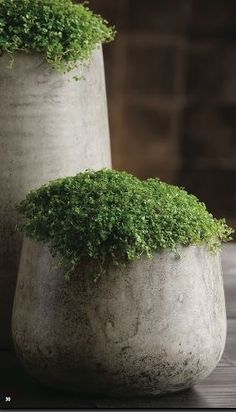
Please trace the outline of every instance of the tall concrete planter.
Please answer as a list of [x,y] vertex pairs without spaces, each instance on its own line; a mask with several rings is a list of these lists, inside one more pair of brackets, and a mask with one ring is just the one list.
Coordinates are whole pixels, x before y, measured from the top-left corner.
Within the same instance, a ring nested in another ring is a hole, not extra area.
[[224,295],[219,254],[213,256],[203,247],[180,248],[181,259],[177,259],[173,253],[166,251],[155,255],[154,260],[143,258],[121,269],[110,268],[109,273],[95,283],[88,274],[77,273],[70,281],[64,280],[63,272],[56,267],[47,247],[25,238],[23,247],[13,311],[12,328],[15,347],[19,357],[29,373],[43,383],[72,391],[120,396],[151,395],[188,388],[207,376],[216,366],[224,349],[226,333],[226,321]]
[[[93,55],[87,66],[64,75],[56,72],[46,63],[42,55],[21,53],[15,55],[13,69],[9,68],[9,57],[4,53],[0,58],[0,236],[0,348],[7,347],[9,343],[10,329],[10,316],[22,238],[15,230],[16,221],[15,204],[22,200],[30,189],[36,188],[52,179],[72,175],[87,168],[99,169],[111,165],[110,147],[105,88],[102,50],[100,47]],[[72,78],[77,75],[83,78],[77,82]]]

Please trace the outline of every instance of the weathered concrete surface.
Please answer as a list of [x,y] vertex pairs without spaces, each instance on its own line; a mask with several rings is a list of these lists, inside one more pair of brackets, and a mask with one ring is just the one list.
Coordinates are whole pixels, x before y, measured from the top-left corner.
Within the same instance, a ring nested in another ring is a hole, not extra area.
[[[87,67],[62,76],[50,68],[41,55],[18,53],[15,59],[13,69],[8,68],[9,58],[5,53],[0,58],[0,348],[8,347],[10,336],[10,314],[22,240],[21,236],[15,232],[16,219],[15,206],[25,195],[30,189],[38,187],[49,180],[68,175],[73,175],[80,171],[90,167],[96,169],[111,165],[109,134],[104,77],[102,50],[96,51]],[[83,75],[84,79],[78,81],[72,80],[75,75]],[[4,297],[8,294],[7,301]]]
[[178,260],[173,253],[165,252],[156,255],[154,260],[142,259],[120,269],[110,268],[109,273],[103,276],[98,283],[94,283],[88,274],[78,273],[69,282],[64,280],[62,271],[57,269],[47,247],[26,239],[24,243],[15,298],[12,325],[14,341],[17,353],[27,370],[41,382],[73,391],[121,396],[134,396],[155,394],[187,388],[203,379],[213,370],[220,359],[225,345],[226,329],[226,320],[224,294],[219,255],[212,255],[203,247],[180,248],[182,258]]

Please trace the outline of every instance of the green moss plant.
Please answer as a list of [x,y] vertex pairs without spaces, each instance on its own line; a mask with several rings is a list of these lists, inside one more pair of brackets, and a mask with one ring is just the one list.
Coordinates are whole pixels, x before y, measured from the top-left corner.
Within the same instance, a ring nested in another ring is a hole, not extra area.
[[70,0],[0,0],[0,51],[9,53],[9,55],[14,57],[14,53],[18,51],[43,53],[46,59],[51,66],[61,72],[66,72],[74,69],[77,65],[78,61],[82,62],[86,61],[99,43],[103,43],[111,41],[114,37],[115,32],[114,28],[109,26],[106,20],[90,11],[88,7],[83,4],[75,4]]
[[82,262],[87,261],[97,266],[97,273],[102,273],[108,262],[117,265],[139,258],[143,255],[152,256],[154,252],[166,249],[176,251],[177,245],[207,245],[209,249],[215,251],[220,247],[222,241],[228,241],[233,230],[226,225],[224,219],[217,220],[207,210],[204,204],[181,188],[161,182],[158,178],[142,181],[128,173],[107,169],[97,171],[88,170],[73,177],[68,177],[52,181],[38,189],[30,192],[17,208],[18,212],[23,216],[23,220],[19,226],[26,236],[49,245],[52,254],[61,257],[61,262],[66,268],[67,275],[73,272]]

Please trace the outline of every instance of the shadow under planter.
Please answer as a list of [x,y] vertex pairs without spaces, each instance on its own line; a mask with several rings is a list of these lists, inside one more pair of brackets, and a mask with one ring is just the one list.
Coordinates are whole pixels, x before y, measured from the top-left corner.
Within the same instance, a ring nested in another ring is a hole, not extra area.
[[212,254],[203,246],[179,247],[180,258],[170,251],[164,251],[155,255],[153,259],[143,258],[120,268],[111,267],[96,284],[90,275],[80,270],[68,281],[64,279],[63,270],[57,268],[57,262],[52,257],[47,246],[25,238],[23,247],[15,297],[12,324],[13,338],[17,354],[27,371],[42,383],[76,392],[114,396],[134,396],[151,395],[180,390],[190,387],[210,374],[220,360],[224,348],[226,335],[226,319],[224,294],[219,254]]
[[[51,180],[61,177],[73,175],[88,168],[98,169],[111,166],[111,158],[102,49],[101,47],[93,53],[90,61],[84,66],[63,75],[57,72],[48,65],[43,55],[20,52],[15,54],[13,67],[9,69],[10,57],[6,54],[1,54],[0,59],[0,210],[0,349],[8,347],[10,342],[10,322],[15,283],[22,243],[22,235],[15,230],[16,220],[15,204],[21,201],[29,190],[34,189]],[[77,82],[73,77],[77,75],[82,78]]]

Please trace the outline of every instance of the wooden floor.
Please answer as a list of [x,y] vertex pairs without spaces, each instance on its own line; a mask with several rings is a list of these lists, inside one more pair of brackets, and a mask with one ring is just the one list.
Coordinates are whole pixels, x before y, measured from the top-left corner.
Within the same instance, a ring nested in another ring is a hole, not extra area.
[[[29,377],[22,369],[18,363],[13,353],[9,352],[0,352],[0,408],[7,408],[38,409],[61,408],[87,409],[124,408],[181,408],[236,408],[236,244],[224,246],[222,257],[222,262],[224,277],[228,322],[228,331],[226,347],[224,354],[220,363],[213,373],[203,382],[190,390],[170,395],[148,398],[121,399],[97,398],[88,398],[64,393],[43,387]],[[5,402],[5,397],[12,399]]]

